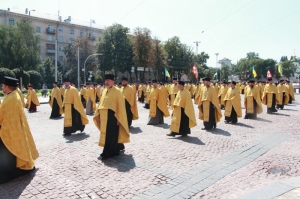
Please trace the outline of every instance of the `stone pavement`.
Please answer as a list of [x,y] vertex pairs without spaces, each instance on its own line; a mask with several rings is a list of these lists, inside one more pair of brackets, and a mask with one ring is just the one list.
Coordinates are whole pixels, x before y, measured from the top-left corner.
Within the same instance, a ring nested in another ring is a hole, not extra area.
[[[131,142],[125,145],[126,149],[124,153],[117,157],[104,161],[99,158],[102,148],[98,146],[99,133],[92,121],[92,116],[88,116],[91,123],[87,125],[84,133],[78,133],[68,137],[62,137],[63,125],[63,118],[55,120],[50,120],[50,107],[47,103],[48,99],[40,99],[41,105],[36,113],[26,113],[40,156],[36,161],[36,172],[20,178],[6,184],[0,185],[0,198],[108,198],[239,198],[299,198],[300,194],[300,130],[299,126],[300,106],[300,95],[296,95],[296,103],[287,106],[276,114],[268,115],[264,105],[264,113],[260,114],[258,120],[247,120],[240,118],[238,123],[233,125],[222,122],[218,123],[217,129],[209,132],[201,130],[202,122],[197,119],[198,125],[191,130],[191,135],[187,137],[167,137],[166,135],[169,131],[170,118],[165,118],[165,124],[154,126],[147,126],[148,110],[144,109],[142,104],[138,103],[140,119],[133,122],[131,129]],[[198,115],[197,107],[195,106],[196,115]]]

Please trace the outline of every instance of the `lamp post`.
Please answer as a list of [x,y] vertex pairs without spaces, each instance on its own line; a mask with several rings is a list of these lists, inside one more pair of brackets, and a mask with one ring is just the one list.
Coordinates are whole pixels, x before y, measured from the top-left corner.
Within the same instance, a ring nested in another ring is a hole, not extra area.
[[87,57],[84,63],[84,69],[83,67],[84,73],[84,84],[86,84],[86,80],[85,69],[85,65],[87,60],[91,57],[97,55],[101,55],[101,56],[105,54],[103,53],[94,53],[96,54],[92,54]]

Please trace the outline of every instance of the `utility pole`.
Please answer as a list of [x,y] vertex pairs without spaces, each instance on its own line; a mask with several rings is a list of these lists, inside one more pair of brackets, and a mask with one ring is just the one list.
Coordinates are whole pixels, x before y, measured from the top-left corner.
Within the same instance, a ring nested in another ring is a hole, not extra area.
[[79,45],[78,47],[78,78],[77,76],[78,80],[78,89],[80,89],[80,69],[79,71],[80,67],[80,58],[79,49]]
[[[219,53],[215,53],[216,57],[216,68],[218,68],[218,57]],[[219,71],[220,75],[219,73],[220,79],[221,82],[221,66],[220,69],[220,73]]]
[[198,53],[198,44],[202,42],[199,41],[196,41],[192,43],[196,43],[196,56]]

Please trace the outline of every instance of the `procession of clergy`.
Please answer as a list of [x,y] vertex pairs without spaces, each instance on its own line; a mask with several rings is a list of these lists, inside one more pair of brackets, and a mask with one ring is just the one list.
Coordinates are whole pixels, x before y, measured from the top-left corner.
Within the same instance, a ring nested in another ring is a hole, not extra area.
[[[221,109],[224,109],[225,123],[235,124],[242,115],[241,100],[240,94],[244,94],[245,119],[254,119],[263,111],[262,104],[267,105],[267,113],[272,114],[294,100],[294,91],[292,85],[287,81],[281,80],[277,87],[269,77],[267,82],[257,82],[250,80],[246,84],[233,82],[211,83],[210,78],[203,78],[201,84],[190,84],[173,78],[173,84],[163,84],[154,80],[147,83],[142,83],[138,87],[134,84],[128,85],[128,79],[124,77],[121,84],[115,84],[114,75],[108,73],[105,77],[105,85],[102,87],[88,83],[81,86],[80,94],[68,78],[64,79],[64,85],[59,87],[57,82],[53,82],[53,88],[49,97],[49,103],[52,109],[50,119],[59,118],[64,113],[64,125],[63,136],[69,136],[77,131],[84,132],[85,125],[89,123],[87,115],[94,115],[93,120],[100,133],[99,146],[103,146],[103,151],[100,155],[103,160],[119,155],[121,151],[125,149],[124,144],[130,142],[130,129],[132,121],[139,119],[136,97],[140,103],[145,103],[144,108],[149,109],[149,116],[148,125],[164,124],[164,117],[170,116],[169,109],[172,111],[171,116],[170,133],[166,135],[173,137],[177,135],[186,136],[192,131],[189,129],[197,125],[193,103],[197,105],[199,110],[199,119],[204,121],[202,130],[209,131],[215,129],[222,116]],[[24,107],[28,108],[29,112],[35,112],[39,102],[32,85],[28,85],[28,91],[26,104],[18,87],[18,80],[10,77],[5,77],[2,88],[6,96],[0,106],[0,183],[4,183],[35,170],[34,160],[39,156],[25,116]]]

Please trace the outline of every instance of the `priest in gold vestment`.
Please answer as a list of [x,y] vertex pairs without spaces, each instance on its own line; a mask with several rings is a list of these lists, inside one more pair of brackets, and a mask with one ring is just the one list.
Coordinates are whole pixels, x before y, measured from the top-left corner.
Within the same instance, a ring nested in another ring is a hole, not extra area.
[[210,130],[214,128],[216,128],[216,124],[221,120],[222,114],[219,105],[217,94],[214,88],[210,87],[210,78],[207,77],[202,79],[204,83],[204,87],[201,91],[198,104],[199,114],[199,119],[203,120],[204,126],[205,127],[201,129],[203,130]]
[[80,95],[81,101],[83,105],[84,108],[86,108],[86,103],[88,98],[87,95],[86,90],[83,83],[82,85],[81,83],[80,87],[81,87],[80,91]]
[[277,92],[276,96],[277,102],[277,109],[281,109],[281,111],[284,107],[284,105],[287,105],[289,101],[289,91],[285,84],[285,80],[281,79],[279,84],[277,86]]
[[50,105],[52,109],[50,117],[50,119],[56,118],[60,117],[63,112],[62,108],[62,104],[60,92],[59,88],[57,86],[57,82],[54,82],[53,84],[53,88],[50,95],[49,100],[49,105]]
[[136,120],[139,118],[138,114],[138,110],[135,95],[135,93],[132,87],[128,85],[128,78],[124,77],[122,79],[122,86],[120,90],[123,96],[125,104],[127,119],[128,123],[128,127],[129,129],[132,123],[132,120]]
[[86,115],[91,115],[95,112],[96,108],[96,104],[95,99],[96,101],[94,89],[92,88],[90,83],[86,83],[86,94],[87,98],[86,105]]
[[178,81],[178,86],[179,90],[174,101],[173,106],[173,110],[171,123],[170,128],[171,133],[166,135],[170,136],[174,136],[173,137],[176,135],[186,136],[191,133],[190,128],[194,127],[198,124],[196,124],[196,119],[192,100],[188,91],[184,89],[184,84],[186,84],[182,81]]
[[268,80],[268,84],[265,85],[263,94],[262,99],[262,103],[266,105],[267,105],[267,112],[268,114],[272,114],[273,112],[277,112],[276,107],[275,109],[276,101],[276,95],[278,91],[277,92],[277,88],[275,84],[273,84],[272,79],[272,77],[270,77],[266,80]]
[[166,102],[165,96],[162,92],[161,89],[158,88],[158,85],[157,80],[153,80],[152,83],[153,87],[149,95],[148,102],[150,106],[149,117],[149,121],[147,125],[152,125],[163,124],[164,122],[164,117],[166,117],[170,116]]
[[36,106],[40,106],[40,104],[37,97],[35,90],[34,90],[32,85],[30,84],[28,85],[28,89],[27,100],[26,105],[28,108],[30,113],[31,112],[36,112],[37,110]]
[[36,160],[39,155],[34,142],[24,111],[23,106],[20,95],[16,92],[17,84],[17,79],[9,77],[4,77],[4,82],[2,86],[2,89],[6,96],[0,106],[0,174],[0,184],[5,183],[19,177],[32,172],[35,168],[34,160]]
[[173,103],[176,97],[176,95],[178,91],[177,82],[177,78],[173,78],[173,83],[170,87],[169,92],[169,106],[172,107],[173,105]]
[[263,112],[261,99],[260,88],[254,85],[255,81],[256,80],[250,80],[248,85],[249,85],[247,89],[245,90],[244,95],[245,93],[244,100],[244,106],[246,110],[246,113],[244,119],[255,119],[257,118],[257,114],[259,114]]
[[225,123],[233,123],[231,124],[237,123],[238,119],[236,119],[242,117],[241,102],[240,92],[239,91],[237,87],[236,89],[236,83],[237,82],[233,81],[231,83],[231,88],[229,88],[226,94],[224,99],[225,107],[225,114],[224,112],[225,119]]
[[228,90],[227,82],[225,80],[224,82],[223,80],[222,85],[219,90],[218,95],[219,102],[220,106],[221,109],[225,109],[224,98]]
[[286,85],[288,89],[289,97],[289,104],[292,104],[292,101],[295,100],[294,91],[293,85],[289,83],[291,82],[288,80],[286,80]]
[[65,91],[63,104],[64,118],[64,135],[67,136],[71,135],[71,133],[76,133],[74,132],[79,131],[83,132],[84,129],[86,124],[88,124],[88,119],[86,115],[78,93],[78,90],[70,85],[70,81],[67,77],[64,80],[65,87]]
[[152,82],[150,81],[148,81],[148,85],[147,83],[145,94],[146,100],[144,108],[149,109],[148,99],[151,89],[152,86],[151,85]]
[[96,126],[100,131],[100,135],[99,146],[104,147],[103,151],[100,155],[103,160],[119,155],[120,151],[125,149],[124,144],[130,142],[130,138],[125,105],[125,100],[122,95],[121,91],[114,86],[114,75],[110,74],[105,74],[105,84],[106,88],[104,89],[97,109],[95,115],[93,119]]

